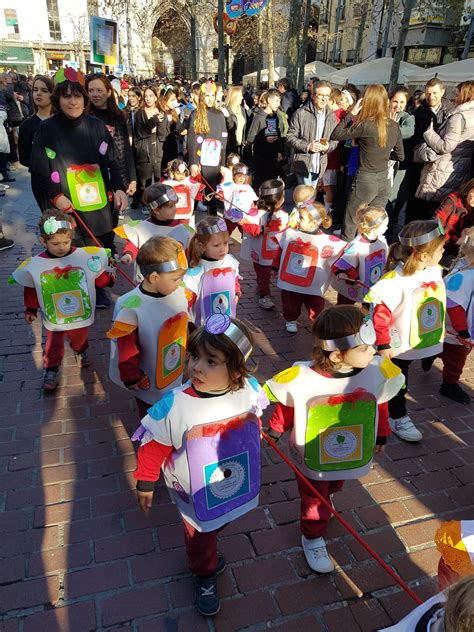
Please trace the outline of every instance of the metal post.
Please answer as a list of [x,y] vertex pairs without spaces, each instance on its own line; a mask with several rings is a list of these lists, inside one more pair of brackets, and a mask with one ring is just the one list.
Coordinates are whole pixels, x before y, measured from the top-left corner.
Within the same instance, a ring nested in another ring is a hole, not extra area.
[[471,41],[474,34],[474,12],[471,12],[470,23],[469,28],[466,35],[465,45],[464,46],[462,60],[466,59],[469,57],[469,53]]
[[223,19],[224,13],[224,0],[218,0],[218,49],[219,53],[218,66],[218,80],[224,87],[225,83],[225,60],[224,37],[224,23]]

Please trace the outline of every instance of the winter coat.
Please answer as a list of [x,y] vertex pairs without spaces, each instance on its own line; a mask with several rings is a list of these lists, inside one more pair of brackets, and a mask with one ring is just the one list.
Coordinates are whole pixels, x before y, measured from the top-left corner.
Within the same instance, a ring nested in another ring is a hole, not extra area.
[[7,119],[7,113],[5,109],[1,109],[0,112],[0,153],[9,154],[10,152],[10,146],[7,133],[4,124]]
[[[291,171],[297,175],[308,176],[312,159],[312,154],[307,151],[309,143],[316,139],[317,122],[316,115],[316,109],[312,102],[310,101],[295,112],[290,124],[287,137],[287,141],[294,153]],[[333,131],[337,124],[337,119],[333,112],[326,108],[324,126],[322,138],[329,139]],[[321,179],[327,166],[327,154],[337,148],[339,142],[328,142],[327,152],[320,154],[320,169],[319,178]]]
[[244,116],[245,123],[243,131],[241,144],[238,144],[236,135],[237,129],[237,117],[235,113],[228,108],[229,116],[226,120],[228,134],[227,145],[227,154],[232,153],[240,154],[242,149],[246,143],[246,136],[248,119],[246,110],[242,105],[240,107],[243,118]]
[[[268,115],[263,108],[258,107],[254,112],[253,118],[247,136],[247,144],[252,145],[254,156],[261,158],[274,160],[277,154],[283,152],[283,148],[281,120],[277,113]],[[267,119],[276,120],[276,130],[278,139],[275,143],[267,143]]]
[[428,129],[423,136],[426,144],[440,156],[433,162],[425,164],[422,171],[419,185],[416,192],[416,197],[433,202],[441,202],[451,191],[456,191],[465,180],[469,179],[474,155],[474,99],[454,108],[449,114],[444,124],[437,133],[432,129]]
[[[134,133],[134,143],[138,164],[154,162],[161,163],[163,152],[163,144],[169,133],[169,123],[166,115],[161,122],[157,115],[148,118],[144,109],[142,108],[136,111]],[[157,132],[152,132],[155,127]]]
[[281,97],[281,104],[280,108],[287,116],[289,121],[291,121],[292,116],[299,106],[299,98],[297,94],[294,90],[290,90],[283,93]]
[[407,201],[409,197],[410,187],[410,173],[409,164],[410,166],[413,150],[413,140],[415,125],[415,117],[407,112],[401,112],[398,118],[398,122],[400,129],[404,149],[405,159],[395,165],[395,171],[393,183],[389,198],[390,201]]
[[415,130],[413,140],[413,144],[416,145],[423,141],[423,134],[429,127],[432,121],[436,132],[445,122],[449,114],[453,108],[451,103],[446,99],[442,97],[441,106],[435,114],[426,101],[423,101],[420,106],[416,109],[414,114],[415,120]]

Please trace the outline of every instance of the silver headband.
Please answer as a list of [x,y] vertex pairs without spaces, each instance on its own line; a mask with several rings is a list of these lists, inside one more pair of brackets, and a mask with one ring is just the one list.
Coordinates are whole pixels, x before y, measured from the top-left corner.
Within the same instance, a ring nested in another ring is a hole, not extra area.
[[226,232],[228,232],[227,226],[223,218],[219,218],[216,223],[209,226],[203,225],[202,222],[198,223],[195,230],[197,234],[202,235],[211,235]]
[[178,260],[171,260],[165,262],[153,264],[139,266],[142,274],[144,276],[150,275],[154,272],[159,273],[164,273],[171,272],[179,270],[183,270],[183,268],[180,264]]
[[354,99],[350,92],[347,90],[344,89],[340,92],[346,97],[347,101],[348,99],[349,105],[351,105],[354,103]]
[[253,349],[251,342],[237,324],[230,319],[230,317],[224,314],[213,314],[206,320],[205,329],[208,333],[215,335],[223,334],[231,340],[240,350],[245,360],[248,359]]
[[368,314],[364,319],[359,330],[356,334],[331,340],[326,340],[320,339],[321,347],[323,349],[330,352],[338,350],[343,351],[362,345],[375,345],[376,339],[376,335],[373,323]]
[[323,221],[321,214],[317,208],[311,204],[306,204],[299,210],[306,209],[312,218],[312,219],[319,223]]
[[178,202],[178,195],[172,187],[168,187],[165,193],[161,195],[155,200],[152,201],[147,204],[148,208],[152,210],[162,206],[168,202]]
[[233,175],[239,174],[246,175],[248,174],[248,167],[244,165],[240,166],[234,166],[233,169]]
[[439,236],[444,236],[445,232],[443,227],[439,221],[436,228],[423,235],[412,237],[405,237],[399,234],[399,240],[401,244],[405,246],[414,247],[426,244],[430,242]]
[[284,184],[282,181],[281,184],[277,187],[263,188],[262,186],[260,189],[260,196],[272,195],[281,194],[284,190]]
[[315,194],[303,202],[296,203],[296,208],[298,208],[298,209],[306,207],[314,203],[316,199],[316,194]]
[[380,225],[385,221],[389,219],[388,215],[385,211],[383,215],[382,215],[377,219],[375,219],[371,221],[365,222],[365,225],[369,228],[374,228]]

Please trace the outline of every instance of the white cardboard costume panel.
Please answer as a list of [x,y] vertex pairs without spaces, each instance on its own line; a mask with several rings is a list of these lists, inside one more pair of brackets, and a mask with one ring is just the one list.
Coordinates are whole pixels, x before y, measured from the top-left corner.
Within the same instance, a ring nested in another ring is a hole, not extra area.
[[280,241],[288,223],[288,216],[286,212],[282,211],[278,211],[272,214],[270,218],[268,212],[260,209],[256,215],[252,216],[250,215],[243,218],[241,224],[250,224],[258,226],[264,226],[275,227],[275,230],[268,230],[262,234],[256,237],[244,233],[241,248],[240,255],[243,259],[257,263],[264,266],[271,266],[280,246]]
[[[471,338],[474,339],[474,268],[464,267],[467,263],[462,260],[454,270],[443,279],[446,287],[447,301],[447,308],[459,306],[465,311]],[[456,337],[446,333],[446,341],[452,344],[462,344]],[[455,332],[448,314],[447,312],[446,321],[446,330]]]

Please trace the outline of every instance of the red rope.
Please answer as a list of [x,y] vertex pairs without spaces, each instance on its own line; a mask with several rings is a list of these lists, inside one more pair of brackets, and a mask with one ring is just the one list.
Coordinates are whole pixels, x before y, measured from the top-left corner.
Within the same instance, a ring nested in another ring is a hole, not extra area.
[[367,551],[418,605],[421,605],[423,602],[410,588],[384,561],[362,538],[334,508],[331,503],[326,500],[315,487],[286,456],[277,446],[273,440],[263,431],[263,436],[265,440],[278,454],[283,460],[294,472],[297,477],[311,493],[315,494],[322,503],[338,520],[344,527]]
[[[94,242],[99,248],[103,248],[103,245],[99,241],[94,235],[86,224],[79,215],[75,209],[72,209],[72,213],[76,219],[86,231],[91,238]],[[114,260],[110,258],[110,261],[115,268],[122,276],[126,280],[135,288],[137,284],[133,281],[129,275],[120,268],[118,266]]]
[[219,200],[226,202],[234,208],[239,211],[244,215],[249,215],[249,213],[240,208],[236,205],[232,201],[225,198],[222,192],[218,192],[210,184],[200,172],[199,177],[210,190],[216,195]]

